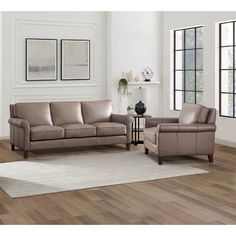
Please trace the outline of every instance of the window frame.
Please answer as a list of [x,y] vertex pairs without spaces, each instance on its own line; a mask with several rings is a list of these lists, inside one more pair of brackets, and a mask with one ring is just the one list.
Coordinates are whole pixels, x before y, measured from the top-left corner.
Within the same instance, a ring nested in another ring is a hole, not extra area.
[[[236,91],[235,85],[236,81],[235,77],[236,75],[235,70],[236,72],[236,62],[235,57],[236,43],[235,34],[236,20],[232,20],[232,21],[223,22],[219,23],[219,115],[220,117],[231,118],[236,118],[236,113],[235,109],[236,101],[235,102],[236,96]],[[222,25],[227,24],[232,22],[233,26],[233,44],[231,45],[223,45],[222,47]],[[233,68],[231,69],[223,69],[222,66],[222,48],[227,48],[232,47],[233,49]],[[222,94],[234,95],[233,96],[233,115],[231,116],[223,115],[222,112]],[[223,92],[222,89],[222,71],[232,71],[233,73],[233,92]]]
[[[174,37],[174,42],[173,40],[174,45],[173,56],[174,56],[173,71],[173,81],[174,79],[173,88],[174,95],[173,98],[173,107],[175,111],[179,111],[180,110],[176,108],[176,92],[178,92],[178,91],[183,93],[183,99],[185,103],[186,101],[186,92],[190,92],[194,93],[194,102],[196,105],[197,99],[197,93],[202,93],[203,95],[203,91],[197,90],[197,73],[198,71],[203,72],[204,70],[203,66],[202,69],[197,69],[197,50],[202,50],[204,53],[204,47],[197,47],[197,29],[199,28],[203,28],[203,25],[198,25],[200,26],[195,26],[186,28],[182,28],[174,30],[173,29]],[[192,90],[186,89],[186,85],[185,74],[186,71],[190,71],[194,72],[194,89]],[[191,30],[189,29],[194,29],[194,47],[192,48],[186,48],[185,44],[186,42],[186,30]],[[194,51],[194,69],[186,69],[186,63],[185,59],[186,55],[186,51],[190,51]],[[183,48],[181,49],[176,49],[176,32],[178,31],[183,31]],[[176,86],[176,72],[179,71],[183,72],[183,89],[177,89]],[[178,51],[183,52],[183,68],[181,69],[176,69],[176,52],[180,52]]]

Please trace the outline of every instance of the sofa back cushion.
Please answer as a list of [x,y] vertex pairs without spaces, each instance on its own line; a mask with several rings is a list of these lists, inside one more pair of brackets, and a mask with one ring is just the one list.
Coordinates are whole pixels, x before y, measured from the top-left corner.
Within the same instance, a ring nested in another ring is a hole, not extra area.
[[82,111],[84,122],[85,123],[89,124],[90,123],[105,122],[110,121],[110,119],[112,112],[112,105],[110,100],[106,100],[102,101],[90,101],[82,102]]
[[81,103],[79,102],[51,102],[50,105],[51,109],[52,119],[54,125],[59,126],[69,124],[81,124],[83,123],[83,119],[81,109]]
[[198,123],[206,123],[206,120],[209,112],[209,108],[203,106],[199,104],[191,104],[185,103],[182,108],[179,119],[179,123],[189,124]]
[[52,122],[50,108],[49,103],[45,102],[36,102],[34,103],[19,103],[15,104],[15,117],[27,120],[29,122],[30,126],[49,125],[52,125]]

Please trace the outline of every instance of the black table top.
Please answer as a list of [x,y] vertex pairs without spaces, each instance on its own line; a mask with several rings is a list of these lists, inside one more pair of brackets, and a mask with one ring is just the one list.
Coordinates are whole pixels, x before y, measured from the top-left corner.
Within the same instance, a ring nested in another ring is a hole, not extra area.
[[148,118],[149,117],[150,119],[151,115],[144,114],[142,115],[135,114],[131,114],[132,117],[137,118]]

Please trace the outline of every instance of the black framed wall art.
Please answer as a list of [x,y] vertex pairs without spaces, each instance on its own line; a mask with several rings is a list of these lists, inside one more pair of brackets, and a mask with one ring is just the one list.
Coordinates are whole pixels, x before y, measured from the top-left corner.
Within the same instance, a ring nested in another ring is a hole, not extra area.
[[57,39],[52,39],[28,38],[25,40],[26,48],[26,57],[25,55],[26,63],[26,81],[52,81],[57,80]]
[[74,39],[62,39],[61,42],[61,80],[89,80],[90,78],[90,40]]

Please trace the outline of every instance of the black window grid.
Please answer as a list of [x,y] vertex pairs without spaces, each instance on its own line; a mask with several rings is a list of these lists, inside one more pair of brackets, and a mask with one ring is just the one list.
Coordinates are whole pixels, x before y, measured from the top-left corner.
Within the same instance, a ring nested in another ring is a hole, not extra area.
[[[194,103],[197,103],[197,93],[203,93],[203,91],[199,91],[196,89],[197,85],[197,72],[199,71],[203,71],[203,69],[198,69],[196,68],[197,56],[197,50],[202,49],[204,48],[202,47],[197,47],[197,29],[199,28],[203,28],[203,26],[200,26],[196,27],[186,28],[182,29],[174,30],[174,110],[180,110],[176,108],[176,92],[181,91],[183,92],[183,102],[186,102],[186,95],[185,97],[186,92],[194,92]],[[194,73],[194,90],[187,90],[185,86],[185,72],[188,71],[193,71]],[[190,50],[194,50],[194,69],[186,69],[185,56],[185,52]],[[186,38],[186,30],[190,30],[188,29],[194,29],[194,48],[185,48]],[[183,71],[183,88],[185,89],[177,89],[176,86],[176,72],[179,71]],[[178,31],[182,31],[184,40],[183,41],[183,48],[179,49],[176,49],[176,32]],[[183,69],[177,69],[176,66],[176,52],[178,52],[179,51],[183,51]]]
[[[235,50],[236,45],[235,40],[235,27],[236,21],[231,21],[227,22],[221,23],[219,25],[219,115],[223,117],[234,118],[236,118],[235,105],[236,107],[235,100],[236,96],[235,89],[235,77],[236,73],[235,72],[236,68],[235,55]],[[228,47],[232,47],[233,49],[233,68],[227,68],[229,69],[223,68],[222,67],[222,52],[221,54],[222,48],[226,48]],[[232,71],[233,73],[233,91],[231,92],[226,92],[222,90],[222,71]],[[222,45],[222,25],[224,25],[225,24],[232,24],[233,30],[233,41],[232,45]],[[233,97],[233,101],[232,106],[233,104],[232,111],[232,115],[226,115],[222,114],[222,95],[225,94],[232,95]]]

